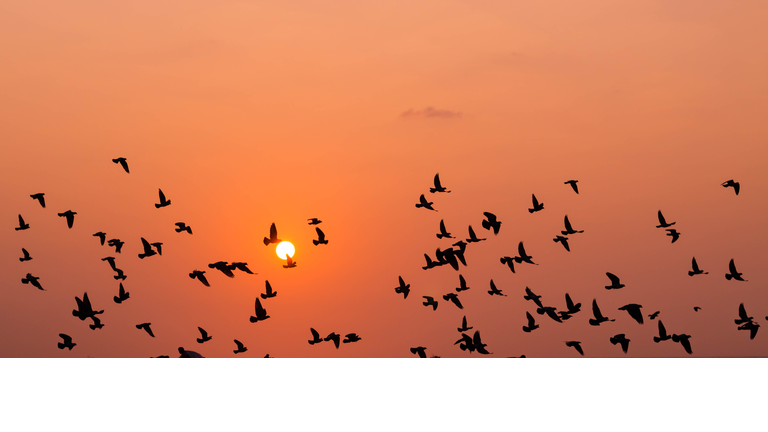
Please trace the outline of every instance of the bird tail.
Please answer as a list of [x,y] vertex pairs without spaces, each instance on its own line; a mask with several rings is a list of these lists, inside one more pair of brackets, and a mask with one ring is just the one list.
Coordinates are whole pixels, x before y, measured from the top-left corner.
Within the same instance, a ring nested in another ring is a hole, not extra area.
[[730,274],[726,274],[725,276],[727,280],[731,280],[733,277],[734,276]]

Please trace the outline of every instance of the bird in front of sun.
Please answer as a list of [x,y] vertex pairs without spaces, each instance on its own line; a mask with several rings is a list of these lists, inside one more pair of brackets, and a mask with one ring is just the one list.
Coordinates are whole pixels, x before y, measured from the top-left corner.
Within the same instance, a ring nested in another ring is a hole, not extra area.
[[294,268],[298,264],[291,259],[295,253],[295,248],[290,242],[286,241],[281,241],[276,248],[276,252],[279,258],[287,261],[287,263],[282,267],[287,268]]

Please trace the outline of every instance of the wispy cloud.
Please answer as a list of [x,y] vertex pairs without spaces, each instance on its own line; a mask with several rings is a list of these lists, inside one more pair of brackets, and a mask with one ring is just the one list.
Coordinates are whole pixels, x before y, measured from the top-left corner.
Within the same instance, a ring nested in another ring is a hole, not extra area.
[[445,119],[460,118],[463,113],[455,111],[441,109],[437,109],[429,106],[421,110],[410,109],[400,114],[401,118],[441,118]]

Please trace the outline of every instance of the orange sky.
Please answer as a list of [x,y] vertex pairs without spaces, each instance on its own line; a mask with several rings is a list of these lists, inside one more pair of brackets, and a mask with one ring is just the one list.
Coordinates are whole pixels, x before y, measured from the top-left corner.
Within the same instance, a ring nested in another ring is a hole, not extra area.
[[[762,332],[753,340],[733,324],[740,302],[762,325],[768,312],[766,245],[768,129],[763,118],[768,103],[767,6],[760,2],[568,2],[387,2],[383,5],[346,1],[256,5],[247,2],[141,1],[118,5],[91,1],[57,2],[30,1],[0,4],[0,143],[0,221],[0,326],[4,329],[2,357],[144,357],[175,354],[180,345],[209,357],[231,357],[235,338],[250,348],[242,357],[411,357],[410,347],[425,346],[429,355],[468,357],[454,343],[464,314],[495,356],[564,357],[579,355],[564,340],[580,340],[587,356],[624,356],[607,338],[621,332],[631,339],[629,356],[674,357],[688,355],[672,341],[655,344],[656,321],[637,324],[618,306],[639,302],[646,315],[657,310],[669,333],[690,333],[694,356],[767,356]],[[467,267],[458,272],[446,266],[423,272],[424,256],[453,243],[435,238],[441,218],[453,235],[466,236],[468,224],[487,241],[467,246]],[[534,313],[541,328],[529,334],[520,330],[534,306],[522,298],[526,285],[560,310],[567,291],[584,309],[563,325]],[[295,243],[297,268],[289,270],[261,240],[275,221],[280,237]],[[93,331],[70,313],[86,290],[106,327]],[[335,348],[329,343],[309,346],[310,326],[322,333],[358,333],[363,341]],[[248,319],[267,278],[279,296],[262,302],[272,318],[252,325]],[[119,288],[105,258],[113,255],[129,278],[123,283],[132,298],[119,306],[111,300]],[[231,280],[206,265],[218,261],[245,261],[257,275],[238,274]],[[571,237],[571,253],[552,241],[566,215],[585,233]],[[539,266],[518,265],[513,275],[498,259],[514,255],[521,240]],[[660,209],[683,235],[675,245],[655,226]],[[139,260],[140,237],[163,242],[163,256]],[[440,298],[457,287],[460,272],[472,289],[460,294],[463,311]],[[587,324],[593,297],[614,322],[595,327]],[[99,230],[127,242],[119,255],[90,235]],[[484,210],[495,213],[503,223],[498,237],[480,228]],[[317,216],[330,244],[313,247],[314,229],[305,222]],[[732,257],[749,283],[724,280]],[[78,345],[71,352],[57,349],[58,333],[70,334]],[[619,275],[627,287],[605,291],[607,270]],[[193,269],[207,270],[210,289],[186,276]],[[427,193],[437,171],[450,194]],[[45,293],[19,282],[27,272],[39,277]],[[408,300],[394,292],[400,275],[412,286]],[[78,213],[71,231],[56,213],[71,209]],[[687,277],[692,255],[709,275]],[[742,184],[740,196],[719,185],[732,177]],[[422,294],[441,299],[436,312],[421,305]],[[423,192],[439,212],[414,208]],[[543,211],[529,215],[532,192],[546,205]],[[205,328],[214,339],[197,345],[197,326]],[[159,187],[173,204],[156,210]],[[43,209],[28,195],[44,191],[48,208]],[[195,235],[173,232],[178,220],[191,226]],[[491,278],[508,297],[487,295]],[[128,158],[130,175],[110,160],[121,156]],[[155,339],[133,327],[151,321]],[[32,228],[14,232],[19,212]],[[562,182],[579,179],[579,196]],[[19,263],[22,246],[34,260]],[[429,106],[444,115],[423,115]]]

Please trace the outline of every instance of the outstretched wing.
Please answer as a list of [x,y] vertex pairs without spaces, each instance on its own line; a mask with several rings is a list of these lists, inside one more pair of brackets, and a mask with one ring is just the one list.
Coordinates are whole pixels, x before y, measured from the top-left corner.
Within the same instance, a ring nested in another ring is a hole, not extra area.
[[537,199],[533,193],[532,196],[532,200],[534,208],[539,206],[539,203]]
[[535,324],[535,320],[533,316],[529,313],[531,312],[526,312],[526,314],[528,322],[528,327],[530,327],[534,325]]
[[316,227],[316,231],[318,236],[318,240],[321,242],[325,240],[325,236],[322,230],[318,227]]
[[606,272],[607,277],[610,279],[613,285],[617,285],[620,284],[620,279],[616,276],[613,274],[609,272]]
[[255,304],[255,310],[257,315],[266,313],[265,309],[263,308],[260,301],[258,297],[256,297]]
[[603,317],[596,301],[596,299],[593,299],[592,310],[593,308],[593,313],[596,319],[602,318]]
[[439,177],[439,173],[435,175],[434,180],[434,184],[436,189],[442,189]]
[[739,315],[741,319],[746,321],[747,320],[749,319],[745,310],[743,303],[741,303],[739,307]]
[[160,188],[159,190],[159,194],[160,202],[162,203],[166,202],[166,199],[164,194]]
[[564,222],[566,230],[566,231],[570,232],[573,231],[572,227],[570,223],[567,214],[564,218]]
[[734,274],[738,273],[735,267],[735,264],[733,259],[731,259],[729,265],[729,269],[732,274]]
[[24,226],[25,223],[23,218],[22,217],[20,213],[18,216],[19,222],[19,226]]
[[272,223],[270,229],[270,240],[274,240],[277,239],[277,232],[275,223]]
[[145,254],[146,253],[152,250],[152,248],[148,241],[144,238],[142,237],[141,239]]
[[660,223],[660,225],[666,225],[666,222],[664,217],[663,216],[661,211],[659,209],[658,214],[658,219]]
[[518,248],[518,252],[521,258],[527,256],[523,244],[522,240],[519,244]]

